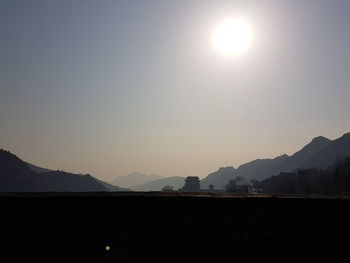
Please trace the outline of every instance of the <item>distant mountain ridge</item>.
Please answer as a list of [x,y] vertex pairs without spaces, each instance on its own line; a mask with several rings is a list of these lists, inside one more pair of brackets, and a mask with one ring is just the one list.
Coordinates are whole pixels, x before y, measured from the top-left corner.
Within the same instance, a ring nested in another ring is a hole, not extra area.
[[185,177],[175,176],[173,177],[167,177],[147,182],[143,184],[136,185],[129,187],[133,190],[144,191],[161,191],[164,186],[171,186],[176,190],[182,187],[183,187],[185,181]]
[[116,178],[112,181],[111,182],[112,185],[117,185],[123,187],[132,188],[132,186],[137,185],[145,184],[145,183],[163,178],[165,178],[164,177],[157,175],[154,174],[148,175],[141,173],[137,172],[133,172],[125,176],[120,176]]
[[[290,172],[296,169],[301,168],[311,168],[307,165],[305,166],[306,161],[313,157],[316,154],[322,150],[327,146],[333,142],[330,139],[320,136],[317,137],[313,138],[312,141],[305,146],[303,148],[292,155],[283,162],[278,165],[271,171],[271,175],[276,174],[280,172]],[[329,164],[329,165],[333,164],[333,162]]]
[[241,176],[247,180],[254,179],[261,180],[280,173],[281,172],[291,172],[301,168],[326,168],[332,165],[336,160],[338,158],[350,156],[350,133],[346,133],[338,139],[332,140],[322,136],[314,137],[313,140],[291,156],[286,155],[282,155],[272,159],[258,159],[240,166],[236,169],[232,167],[221,168],[217,171],[208,175],[208,176],[201,181],[202,188],[205,188],[212,184],[219,189],[223,189],[230,179],[233,179],[237,176]]
[[7,151],[0,150],[0,192],[46,192],[50,191],[61,192],[75,192],[98,191],[120,191],[127,190],[108,184],[89,175],[74,174],[62,171],[55,171],[43,168],[27,163],[23,161],[15,155]]
[[[42,168],[29,163],[24,162],[15,155],[7,151],[0,149],[0,192],[47,191],[125,191],[129,190],[115,185],[119,182],[121,186],[126,186],[134,190],[149,191],[159,191],[165,186],[173,186],[175,190],[181,188],[184,184],[185,177],[176,176],[174,177],[163,177],[156,175],[147,175],[140,173],[132,173],[127,176],[118,177],[110,184],[95,178],[89,175],[76,174],[60,171],[54,171],[46,168]],[[210,185],[214,185],[215,189],[223,189],[229,180],[236,178],[238,176],[242,177],[247,181],[253,179],[262,180],[282,172],[292,172],[302,168],[327,168],[335,163],[338,158],[350,156],[350,133],[347,133],[339,138],[331,140],[322,136],[315,137],[312,141],[290,156],[284,154],[271,159],[259,159],[240,165],[236,170],[233,166],[226,167],[222,167],[201,180],[201,189],[208,189]]]
[[229,180],[233,179],[237,176],[244,177],[247,181],[256,177],[265,177],[269,175],[271,170],[277,165],[285,160],[290,156],[286,155],[282,155],[272,159],[258,159],[241,165],[236,169],[232,167],[227,167],[221,168],[217,171],[208,175],[209,176],[200,181],[202,188],[207,188],[211,185],[218,189],[223,189]]
[[207,188],[210,186],[208,185],[213,185],[217,188],[224,188],[225,183],[229,181],[230,179],[234,178],[237,173],[235,168],[231,166],[227,167],[223,167],[219,168],[216,172],[211,173],[205,178],[201,180],[201,188]]
[[322,149],[303,163],[302,168],[327,168],[334,163],[337,159],[338,158],[345,157],[350,155],[350,132],[332,141],[328,144]]

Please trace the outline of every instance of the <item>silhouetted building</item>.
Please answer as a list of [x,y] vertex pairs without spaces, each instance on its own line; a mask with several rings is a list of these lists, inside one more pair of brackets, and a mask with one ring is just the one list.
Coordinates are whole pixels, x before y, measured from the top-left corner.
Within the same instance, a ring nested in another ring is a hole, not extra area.
[[200,191],[200,182],[199,177],[195,176],[187,176],[185,180],[185,184],[181,190],[184,191],[193,192]]

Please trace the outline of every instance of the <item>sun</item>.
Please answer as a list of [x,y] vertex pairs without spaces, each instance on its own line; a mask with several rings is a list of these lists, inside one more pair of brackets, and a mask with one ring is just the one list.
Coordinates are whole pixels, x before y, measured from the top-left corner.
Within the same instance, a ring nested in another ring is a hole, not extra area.
[[228,19],[219,24],[215,29],[212,35],[212,44],[215,49],[219,52],[226,55],[239,55],[245,52],[251,45],[253,38],[253,32],[252,28],[249,23],[242,19],[237,18],[235,19]]

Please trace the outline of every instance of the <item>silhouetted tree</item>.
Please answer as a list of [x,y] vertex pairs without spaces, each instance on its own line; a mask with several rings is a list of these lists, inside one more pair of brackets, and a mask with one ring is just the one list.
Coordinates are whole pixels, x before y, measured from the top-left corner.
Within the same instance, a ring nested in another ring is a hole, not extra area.
[[350,157],[345,157],[343,158],[338,158],[334,165],[333,165],[327,169],[322,170],[310,169],[300,169],[295,173],[280,173],[279,175],[273,176],[262,181],[260,185],[264,192],[268,193],[309,194],[350,194]]

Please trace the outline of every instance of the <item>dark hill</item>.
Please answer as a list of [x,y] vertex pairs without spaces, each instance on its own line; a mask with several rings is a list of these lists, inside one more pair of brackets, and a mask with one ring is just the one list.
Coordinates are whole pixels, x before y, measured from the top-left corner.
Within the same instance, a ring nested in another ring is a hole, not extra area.
[[21,160],[16,156],[7,151],[0,149],[0,192],[15,192],[38,191],[39,187],[36,185],[37,181],[37,174],[31,170],[27,164]]
[[237,171],[234,167],[230,166],[228,167],[223,167],[219,168],[216,172],[210,173],[207,177],[202,180],[201,181],[201,187],[204,188],[208,188],[210,184],[211,185],[214,185],[216,189],[217,188],[219,189],[223,189],[226,183],[230,180],[237,176]]
[[217,188],[222,188],[227,184],[229,180],[239,176],[249,180],[253,178],[258,180],[262,180],[282,172],[292,172],[297,170],[300,168],[327,168],[335,162],[337,158],[348,156],[350,155],[350,132],[333,141],[322,136],[315,137],[313,140],[291,156],[285,155],[280,156],[273,159],[258,159],[239,166],[236,170],[232,167],[221,168],[217,171],[208,175],[201,183],[202,187],[205,188],[212,184]]
[[350,156],[350,133],[346,133],[341,137],[332,141],[326,145],[327,146],[323,148],[313,156],[306,160],[305,161],[301,166],[301,168],[326,168],[333,164],[337,159],[343,157]]
[[[62,171],[53,171],[35,166],[27,163],[23,161],[15,155],[7,151],[0,150],[0,192],[44,192],[48,191],[65,192],[103,191],[109,191],[111,190],[116,191],[127,190],[112,186],[89,175],[84,175],[74,174]],[[41,171],[41,173],[35,172],[36,171]]]
[[232,167],[222,167],[217,171],[210,174],[205,178],[201,182],[202,188],[208,188],[210,184],[214,185],[216,189],[224,189],[224,187],[228,182],[229,180],[233,179],[237,176],[244,177],[247,181],[253,178],[257,178],[261,179],[270,176],[271,171],[274,167],[288,158],[288,155],[282,155],[272,159],[258,159],[242,165],[236,169]]
[[271,175],[273,168],[287,160],[288,160],[289,156],[285,154],[272,159],[258,159],[254,161],[241,165],[237,170],[237,175],[243,177],[247,180],[253,179],[251,178],[258,179],[265,178]]
[[[306,160],[310,159],[311,158],[316,154],[333,142],[329,139],[321,136],[317,137],[316,137],[309,143],[300,150],[295,153],[275,167],[274,168],[269,175],[270,176],[277,174],[281,172],[290,172],[302,167]],[[256,178],[259,179],[265,179],[263,178]]]
[[89,175],[78,175],[62,171],[51,171],[53,172],[41,173],[37,176],[37,183],[40,187],[41,191],[47,191],[70,192],[76,192],[97,191],[108,191],[98,180],[93,177]]

